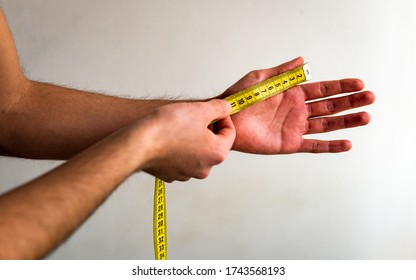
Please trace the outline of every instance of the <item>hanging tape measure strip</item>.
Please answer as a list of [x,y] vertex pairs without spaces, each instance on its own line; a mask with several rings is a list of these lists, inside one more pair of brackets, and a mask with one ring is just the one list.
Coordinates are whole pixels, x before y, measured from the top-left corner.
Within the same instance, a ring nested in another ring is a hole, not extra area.
[[[248,107],[273,96],[283,92],[301,83],[311,79],[311,75],[308,62],[305,64],[256,84],[245,89],[237,92],[223,99],[230,103],[231,107],[230,115],[234,114]],[[166,218],[165,193],[165,182],[157,177],[155,181],[154,204],[154,210],[153,231],[155,258],[157,260],[167,260],[167,241]]]
[[165,185],[164,181],[158,178],[155,178],[154,203],[154,213],[153,230],[154,244],[155,260],[167,260],[167,241],[166,220],[165,197]]

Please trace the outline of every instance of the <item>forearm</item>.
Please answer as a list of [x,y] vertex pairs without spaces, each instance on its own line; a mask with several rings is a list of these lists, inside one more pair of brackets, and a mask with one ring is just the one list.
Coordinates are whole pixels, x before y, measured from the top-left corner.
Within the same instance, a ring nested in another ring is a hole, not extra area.
[[176,101],[172,100],[137,100],[121,98],[66,88],[49,84],[28,81],[28,86],[26,91],[16,104],[0,119],[0,126],[2,130],[0,144],[3,148],[3,154],[29,158],[42,158],[65,159],[74,155],[108,135],[142,117],[159,106]]
[[[72,233],[112,192],[118,185],[145,162],[149,153],[147,145],[146,135],[139,135],[135,132],[123,130],[93,146],[61,166],[45,175],[0,197],[0,259],[25,259],[42,258]],[[121,138],[119,133],[123,133]]]

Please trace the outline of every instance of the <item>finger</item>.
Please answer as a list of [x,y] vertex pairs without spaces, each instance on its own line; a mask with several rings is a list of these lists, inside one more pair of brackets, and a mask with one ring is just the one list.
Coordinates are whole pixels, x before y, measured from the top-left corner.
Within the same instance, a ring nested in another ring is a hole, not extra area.
[[365,91],[358,93],[349,95],[337,98],[333,98],[309,103],[306,104],[309,115],[309,117],[315,117],[319,116],[330,115],[343,111],[368,105],[374,103],[375,97],[373,93],[369,91]]
[[227,117],[227,118],[220,120],[214,124],[215,128],[213,132],[215,133],[210,136],[214,137],[213,141],[207,142],[206,147],[207,145],[210,152],[210,158],[209,165],[214,166],[212,165],[217,165],[224,161],[233,145],[236,136],[236,132],[230,116]]
[[364,83],[359,79],[343,79],[341,80],[337,80],[320,82],[301,85],[305,95],[305,100],[310,100],[322,98],[338,94],[359,91],[364,88]]
[[210,110],[207,119],[211,122],[216,120],[214,132],[217,136],[219,140],[224,142],[220,144],[223,145],[226,150],[230,149],[234,141],[236,134],[234,126],[230,116],[231,106],[229,102],[222,100],[218,99],[214,99],[206,103],[209,107]]
[[308,139],[304,139],[299,150],[299,152],[313,153],[335,153],[344,152],[350,150],[352,146],[350,141],[346,140],[336,140],[328,141],[324,140]]
[[236,133],[235,128],[230,116],[226,118],[221,120],[216,123],[216,134],[219,139],[222,143],[219,143],[223,146],[224,150],[228,151],[232,146],[234,142],[236,135]]
[[282,64],[281,65],[266,69],[260,70],[258,71],[263,72],[264,76],[260,79],[264,80],[280,74],[293,69],[304,64],[304,60],[303,57],[297,57],[297,58]]
[[264,69],[251,71],[230,87],[222,94],[218,98],[224,98],[234,93],[249,87],[255,84],[272,77],[280,74],[284,72],[288,71],[301,65],[304,63],[304,59],[301,57],[297,57],[297,58],[275,67]]
[[228,101],[223,100],[219,99],[213,99],[209,101],[204,103],[205,109],[202,113],[206,114],[204,116],[209,123],[226,118],[230,115],[231,110],[231,106]]
[[244,77],[242,78],[251,81],[243,86],[247,87],[252,86],[252,85],[268,79],[272,77],[276,76],[285,72],[293,69],[304,64],[304,60],[303,57],[297,57],[297,58],[277,66],[270,68],[252,71]]
[[369,123],[371,118],[369,114],[365,112],[361,112],[359,113],[355,113],[347,115],[334,117],[320,118],[312,119],[308,120],[305,134],[320,133],[332,131],[346,128],[350,128],[365,125]]

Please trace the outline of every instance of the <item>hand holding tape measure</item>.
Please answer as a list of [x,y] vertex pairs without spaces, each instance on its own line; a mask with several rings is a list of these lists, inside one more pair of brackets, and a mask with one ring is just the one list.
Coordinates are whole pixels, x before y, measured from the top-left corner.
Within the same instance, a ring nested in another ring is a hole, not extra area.
[[[298,152],[340,152],[349,150],[351,146],[348,140],[336,140],[326,141],[301,138],[305,134],[318,133],[368,124],[369,118],[367,113],[357,113],[341,116],[331,116],[332,114],[353,108],[371,104],[374,100],[374,95],[367,91],[337,98],[325,99],[330,96],[363,90],[363,83],[357,79],[348,79],[308,84],[298,87],[294,87],[300,83],[310,79],[309,64],[303,64],[303,58],[299,58],[274,68],[251,72],[220,96],[229,102],[231,106],[231,114],[240,112],[232,117],[237,133],[233,149],[245,152],[265,154],[293,153]],[[167,259],[167,246],[166,213],[164,182],[156,178],[155,191],[154,232],[155,259]],[[267,102],[260,102],[276,95],[276,97]],[[278,95],[289,89],[286,95]],[[242,110],[255,104],[252,109]]]

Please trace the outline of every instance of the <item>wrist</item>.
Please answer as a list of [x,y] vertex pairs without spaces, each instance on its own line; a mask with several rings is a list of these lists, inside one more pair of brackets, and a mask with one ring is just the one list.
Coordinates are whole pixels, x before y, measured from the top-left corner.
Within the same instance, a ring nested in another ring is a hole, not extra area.
[[159,152],[157,137],[161,134],[158,132],[159,126],[148,121],[146,117],[143,118],[124,129],[120,132],[125,134],[124,143],[121,144],[127,157],[128,162],[133,167],[134,171],[142,170],[148,167],[155,158],[156,158],[160,151]]

